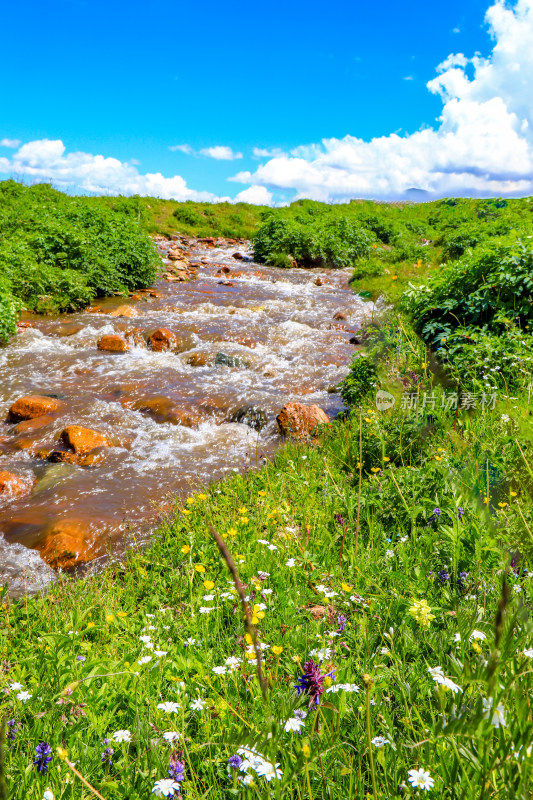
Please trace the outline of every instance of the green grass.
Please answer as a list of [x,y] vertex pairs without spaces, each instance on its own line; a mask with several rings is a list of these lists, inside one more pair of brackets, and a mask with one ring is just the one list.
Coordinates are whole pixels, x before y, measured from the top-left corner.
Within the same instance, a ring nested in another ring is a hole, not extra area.
[[[380,413],[371,405],[374,389],[359,411],[325,429],[314,446],[292,442],[261,470],[217,484],[177,504],[147,551],[133,551],[94,577],[75,581],[63,575],[45,596],[4,604],[1,623],[2,717],[16,720],[16,736],[6,744],[4,770],[11,798],[40,798],[48,786],[56,799],[94,797],[68,765],[69,761],[106,800],[149,798],[156,780],[166,778],[171,756],[184,764],[183,798],[204,798],[401,798],[426,794],[408,784],[408,770],[425,768],[436,783],[428,795],[446,798],[530,798],[532,789],[532,661],[533,631],[528,609],[533,599],[533,546],[533,449],[527,392],[477,413],[441,409],[442,392],[426,366],[424,349],[403,321],[391,320],[369,342],[380,351],[380,381],[395,394],[408,376],[420,400],[418,417],[400,407]],[[222,535],[237,565],[264,649],[265,699],[246,651],[245,627],[228,570],[209,531],[211,525]],[[283,774],[270,782],[251,769],[252,783],[244,785],[227,761],[241,747],[253,747]],[[294,688],[307,660],[321,661],[321,674],[335,672],[317,706]],[[44,740],[54,752],[49,773],[40,775],[32,765],[34,748]],[[300,733],[285,732],[285,724],[298,710],[307,713]],[[131,732],[131,742],[101,744],[122,729]],[[422,410],[423,391],[435,392],[435,410]],[[435,680],[427,670],[440,667],[450,689]],[[106,746],[114,749],[111,766],[100,760]],[[19,701],[13,681],[33,696]],[[217,674],[228,658],[237,658],[236,667]],[[168,730],[180,735],[171,747],[163,738]],[[426,617],[415,601],[428,603],[433,619]],[[178,703],[175,713],[157,707],[164,702]],[[154,648],[146,648],[141,636],[149,636]],[[486,702],[499,714],[486,713]]]

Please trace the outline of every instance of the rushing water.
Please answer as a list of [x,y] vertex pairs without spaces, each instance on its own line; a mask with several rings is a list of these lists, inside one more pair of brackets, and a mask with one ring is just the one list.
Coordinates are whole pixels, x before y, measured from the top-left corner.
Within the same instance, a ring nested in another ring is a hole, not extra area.
[[[205,244],[192,244],[191,261],[199,266],[195,279],[180,283],[159,280],[152,288],[157,296],[103,301],[100,313],[81,312],[63,317],[32,317],[33,327],[21,330],[8,346],[0,350],[0,420],[17,398],[27,394],[57,395],[64,403],[61,415],[35,431],[18,433],[13,424],[0,427],[0,470],[8,470],[36,482],[31,493],[19,498],[5,498],[0,507],[0,583],[8,579],[16,590],[34,589],[52,573],[33,548],[57,520],[71,520],[91,529],[101,553],[119,552],[130,533],[145,537],[171,493],[187,493],[202,484],[260,463],[280,442],[275,417],[287,401],[317,404],[333,417],[342,407],[340,397],[327,391],[345,375],[356,346],[349,340],[375,309],[348,289],[349,271],[283,270],[256,265],[249,259],[234,260],[235,246],[210,247]],[[52,449],[64,427],[75,423],[105,433],[113,446],[105,450],[103,461],[90,468],[67,463],[51,463],[36,456],[38,449]],[[141,342],[120,355],[97,350],[97,340],[103,335],[138,329],[146,336],[161,326],[172,330],[182,341],[178,352],[154,352]],[[260,432],[230,419],[240,407],[255,406],[266,414],[267,424]],[[191,427],[165,420],[168,408],[187,412]],[[111,312],[124,303],[133,308],[133,319],[113,316]],[[239,359],[235,366],[214,362],[219,353]],[[137,409],[151,400],[152,414]],[[220,274],[223,264],[230,268],[230,274]],[[161,244],[160,253],[164,258],[167,245]]]

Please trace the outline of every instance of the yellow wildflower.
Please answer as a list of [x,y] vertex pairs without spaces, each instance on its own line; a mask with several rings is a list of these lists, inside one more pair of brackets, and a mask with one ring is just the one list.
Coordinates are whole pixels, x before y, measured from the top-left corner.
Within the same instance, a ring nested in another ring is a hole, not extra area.
[[215,584],[213,581],[209,580],[205,580],[203,583],[204,586],[206,590],[210,590],[210,589],[214,588]]
[[499,507],[503,509],[504,508],[507,506],[507,503],[503,502],[499,502],[498,505]]
[[413,604],[409,610],[411,615],[421,626],[427,630],[430,627],[431,621],[435,619],[435,615],[431,614],[431,609],[426,600],[414,600]]
[[201,500],[206,500],[208,495],[201,493],[197,495],[197,498]]
[[188,554],[190,550],[190,546],[189,545],[185,545],[181,548],[180,552],[184,554]]
[[233,537],[238,535],[238,530],[234,528],[230,528],[227,533],[229,536]]
[[196,564],[194,567],[195,570],[199,573],[205,573],[205,567],[201,564]]
[[114,621],[115,617],[114,614],[107,614],[105,618],[106,622],[110,623]]
[[88,629],[91,628],[95,627],[95,623],[91,621],[87,623],[87,627]]
[[191,510],[187,509],[183,509],[183,512],[181,512],[185,515],[190,515],[192,513]]
[[252,618],[252,624],[257,625],[259,622],[259,618],[255,614]]
[[253,639],[251,635],[252,634],[246,633],[245,638],[246,641],[249,645],[253,643]]
[[384,462],[389,462],[390,460],[390,458],[386,456],[384,456],[383,459]]
[[472,648],[476,653],[480,654],[482,653],[482,649],[478,642],[474,641],[471,644]]
[[263,490],[259,490],[258,493],[259,496],[261,497],[265,497],[267,493]]
[[193,497],[188,497],[186,500],[186,502],[190,505],[194,504],[195,501]]
[[353,588],[353,586],[349,585],[348,584],[343,582],[341,585],[342,591],[347,592],[351,591]]
[[240,524],[246,524],[249,522],[249,518],[245,516],[244,516],[239,519]]
[[517,492],[511,491],[510,494],[511,497],[515,497],[517,496]]
[[117,616],[121,618],[123,618],[127,617],[127,613],[122,611],[118,611],[120,612],[117,612]]
[[245,515],[247,511],[247,508],[243,506],[237,510],[240,515]]
[[309,746],[307,743],[303,745],[302,750],[303,754],[306,759],[309,759],[311,751]]
[[376,473],[380,471],[379,468],[373,467],[375,468],[371,468],[371,471],[374,473]]
[[372,419],[370,418],[364,418],[364,421],[368,423],[371,423],[372,421]]
[[272,648],[271,649],[274,654],[278,656],[283,652],[283,647],[279,646],[272,646]]

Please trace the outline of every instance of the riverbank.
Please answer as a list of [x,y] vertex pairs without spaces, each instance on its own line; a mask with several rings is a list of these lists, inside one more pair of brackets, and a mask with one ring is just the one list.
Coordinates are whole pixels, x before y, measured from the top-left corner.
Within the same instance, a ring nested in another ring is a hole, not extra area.
[[[104,798],[145,798],[170,775],[185,798],[263,797],[381,797],[419,796],[410,781],[414,776],[445,798],[477,797],[481,786],[501,797],[530,797],[532,723],[530,714],[532,638],[526,611],[533,594],[530,561],[532,447],[526,435],[527,396],[475,412],[450,409],[438,388],[434,409],[416,412],[414,403],[379,412],[368,395],[360,413],[332,424],[313,443],[292,442],[261,469],[209,486],[178,504],[148,550],[133,551],[90,580],[74,581],[62,576],[45,597],[3,605],[4,712],[10,719],[5,771],[13,798],[34,797],[49,786],[56,798],[92,797],[69,766],[69,761]],[[424,352],[405,322],[390,321],[367,344],[380,350],[381,371],[395,386],[410,378],[411,399],[428,375]],[[257,676],[256,652],[247,639],[233,582],[212,536],[211,526],[223,537],[240,574],[261,645],[265,698]],[[49,772],[30,766],[40,741],[51,747]]]

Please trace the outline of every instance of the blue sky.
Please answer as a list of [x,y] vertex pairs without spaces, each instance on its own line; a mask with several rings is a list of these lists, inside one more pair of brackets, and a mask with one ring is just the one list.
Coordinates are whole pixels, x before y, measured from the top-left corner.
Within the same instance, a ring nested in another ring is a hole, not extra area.
[[[425,128],[439,131],[439,117],[450,98],[451,79],[439,94],[426,88],[450,53],[473,57],[476,52],[490,61],[498,36],[484,18],[490,4],[479,0],[438,2],[335,2],[329,5],[305,2],[173,3],[163,0],[148,4],[93,0],[43,0],[22,5],[5,4],[2,14],[4,36],[0,58],[5,78],[0,88],[0,140],[14,146],[0,148],[0,171],[30,180],[47,178],[74,191],[116,191],[122,172],[113,162],[95,165],[94,158],[117,159],[125,167],[125,191],[152,187],[155,193],[186,199],[186,195],[231,197],[253,185],[259,198],[270,194],[274,202],[307,195],[333,200],[358,195],[397,196],[411,186],[432,193],[440,189],[430,181],[436,165],[426,166],[424,176],[412,167],[417,157],[410,155],[401,181],[383,175],[383,169],[393,171],[395,159],[368,172],[367,163],[381,160],[380,152],[360,151],[353,141],[387,137],[387,154],[393,149],[395,133],[401,140]],[[533,0],[520,0],[518,9],[492,3],[523,26],[533,21]],[[475,83],[477,65],[453,63],[444,73],[461,72]],[[491,189],[496,173],[490,164],[474,163],[468,174],[488,170],[487,190]],[[172,184],[155,180],[136,183],[134,174],[181,178]],[[502,99],[508,114],[516,113],[496,82],[493,96]],[[226,151],[208,149],[216,146],[228,148],[243,158],[221,159]],[[465,193],[483,193],[479,184],[461,186]],[[337,185],[330,170],[348,172]],[[32,146],[16,159],[18,143]],[[483,96],[474,102],[488,103],[486,87],[481,87]],[[40,145],[43,141],[63,143],[63,148]],[[169,149],[177,145],[189,145],[189,152]],[[438,164],[439,171],[449,174],[449,164]],[[254,148],[272,153],[254,157]],[[458,102],[473,100],[463,92]],[[93,168],[91,181],[82,177]],[[518,184],[510,192],[524,193]]]

